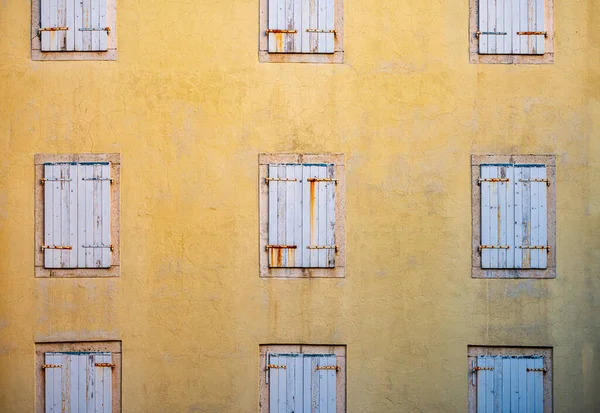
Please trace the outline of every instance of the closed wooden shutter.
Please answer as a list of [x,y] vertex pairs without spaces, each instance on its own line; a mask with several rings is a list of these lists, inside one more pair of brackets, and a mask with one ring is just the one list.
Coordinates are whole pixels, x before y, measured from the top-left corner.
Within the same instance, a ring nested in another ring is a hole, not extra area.
[[514,412],[543,413],[543,370],[544,365],[543,358],[538,356],[479,356],[476,361],[478,369],[477,376],[477,413],[499,413]]
[[274,53],[334,53],[335,8],[333,0],[270,0],[268,8],[268,51]]
[[70,51],[74,50],[75,25],[75,0],[40,0],[41,42],[41,51]]
[[336,358],[334,354],[270,354],[269,359],[269,413],[286,413],[290,412],[301,413],[336,413]]
[[545,0],[479,0],[479,54],[518,54],[539,55],[544,54],[545,40],[544,34],[545,30]]
[[107,0],[75,0],[75,22],[76,26],[75,37],[75,51],[106,51],[108,47],[107,14]]
[[293,165],[269,165],[269,223],[268,250],[270,267],[335,267],[335,186],[334,165]]
[[66,353],[45,353],[45,413],[112,413],[112,408],[112,358],[111,353],[89,353],[70,352]]
[[44,267],[49,268],[77,268],[77,247],[78,243],[77,236],[77,164],[67,163],[44,164]]
[[515,268],[538,268],[542,269],[547,267],[547,250],[542,248],[547,246],[547,195],[546,168],[542,165],[515,165],[515,242],[517,246],[515,250]]
[[78,268],[108,268],[111,264],[110,212],[110,163],[83,163],[78,165],[78,239],[79,243],[78,250]]

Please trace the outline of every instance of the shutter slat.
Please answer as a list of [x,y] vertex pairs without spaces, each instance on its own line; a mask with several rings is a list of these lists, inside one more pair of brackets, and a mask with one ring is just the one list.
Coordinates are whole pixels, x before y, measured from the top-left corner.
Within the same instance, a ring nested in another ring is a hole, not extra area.
[[[536,16],[536,22],[535,31],[545,31],[545,0],[535,0]],[[545,54],[545,36],[539,35],[535,36],[537,43],[536,47],[534,51],[535,54]]]
[[[499,207],[500,209],[499,201],[500,183],[496,182],[491,182],[490,185],[490,245],[496,246],[500,246],[499,234],[500,230],[499,213]],[[490,264],[491,268],[499,268],[499,264],[498,260],[499,254],[499,249],[491,249],[490,254],[491,260]],[[499,168],[491,165],[489,174],[491,178],[499,178]]]
[[[285,245],[295,245],[295,231],[296,227],[295,223],[296,213],[295,211],[296,207],[296,201],[295,197],[296,193],[296,182],[292,181],[284,181],[286,192],[285,196]],[[283,251],[285,258],[285,266],[290,267],[295,267],[295,259],[296,249],[288,249]],[[295,179],[295,165],[287,165],[285,168],[285,175],[286,179]]]
[[[326,370],[327,374],[327,408],[326,413],[336,413],[336,402],[337,394],[336,390],[337,370]],[[335,354],[327,357],[327,364],[330,365],[337,366],[336,358]]]
[[[326,185],[327,197],[327,223],[325,245],[334,246],[336,245],[335,234],[335,224],[336,220],[335,213],[335,198],[336,186],[335,181],[333,181]],[[326,266],[331,268],[335,266],[336,249],[326,249],[327,259]],[[330,164],[327,168],[327,178],[331,179],[335,179],[335,166]]]
[[[539,238],[539,206],[538,201],[539,189],[539,183],[533,182],[530,183],[531,193],[530,198],[531,204],[530,208],[531,226],[531,238],[530,236],[531,245],[537,246],[541,245]],[[530,268],[539,268],[539,263],[540,249],[531,249],[531,255]],[[531,167],[530,170],[530,176],[532,180],[538,179],[538,172],[539,168]]]
[[311,174],[310,166],[302,165],[302,223],[303,243],[298,247],[302,248],[302,266],[306,268],[311,266],[312,251],[305,248],[311,244],[311,210],[313,201],[311,201],[310,183],[307,181]]
[[[101,176],[103,180],[101,182],[101,193],[100,197],[101,207],[101,229],[100,227],[101,244],[105,246],[110,246],[112,243],[110,231],[111,227],[110,210],[111,212],[111,185],[110,164],[103,164],[101,167]],[[107,268],[111,266],[112,258],[112,250],[109,248],[101,248],[99,250],[101,254],[101,267]]]
[[516,169],[512,166],[506,166],[506,177],[510,180],[505,184],[506,188],[506,200],[503,217],[504,220],[502,224],[505,229],[505,237],[502,241],[503,245],[507,245],[509,249],[503,251],[506,257],[505,266],[502,268],[514,268],[515,258],[515,224],[514,226],[515,218],[514,200],[515,192],[515,178],[514,173]]
[[503,357],[502,360],[502,385],[501,390],[502,394],[501,405],[500,403],[501,412],[510,412],[511,406],[511,379],[512,375],[511,368],[511,358]]
[[310,53],[311,49],[310,48],[311,34],[305,30],[311,28],[310,23],[310,0],[298,0],[301,5],[301,22],[299,26],[300,28],[301,45],[301,49],[302,53]]
[[[334,0],[320,0],[322,1],[326,1],[326,5],[327,15],[324,30],[335,30],[335,4]],[[326,36],[324,44],[325,44],[323,52],[326,53],[334,53],[334,45],[335,35],[332,33],[324,35]]]
[[[269,412],[279,412],[278,406],[279,402],[279,379],[280,369],[274,368],[269,368]],[[267,362],[274,365],[280,365],[281,362],[279,357],[271,354]]]
[[297,247],[295,253],[295,258],[294,267],[303,267],[303,258],[306,253],[306,249],[303,243],[303,187],[302,183],[303,173],[303,169],[302,165],[294,165],[293,168],[294,172],[293,177],[297,180],[293,185],[295,195],[294,195],[296,203],[295,208],[295,214],[294,243]]
[[[278,186],[275,181],[271,181],[268,185],[269,189],[268,202],[269,203],[268,210],[268,245],[278,245],[278,221],[277,198],[277,194]],[[277,251],[274,249],[268,249],[269,259],[269,266],[273,267],[276,266],[276,257]],[[277,165],[269,165],[269,169],[268,178],[279,178]]]
[[[276,181],[277,193],[277,217],[278,225],[277,240],[279,245],[285,245],[286,238],[287,197],[287,193],[288,181]],[[287,250],[277,249],[277,267],[287,267]],[[286,169],[285,165],[278,166],[278,177],[287,178]]]
[[[544,246],[548,246],[547,219],[547,190],[548,186],[545,182],[537,183],[538,187],[538,214],[539,218],[538,239],[539,245]],[[539,250],[539,268],[547,268],[548,250]],[[545,166],[538,168],[539,179],[547,179],[547,171]],[[555,251],[551,251],[551,253],[555,253]]]
[[[308,0],[309,18],[309,25],[304,29],[314,29],[318,28],[318,12],[319,0]],[[309,52],[314,53],[318,52],[318,43],[319,37],[318,33],[312,32],[309,35]]]
[[[479,32],[490,32],[491,30],[488,24],[488,4],[490,0],[479,0]],[[488,45],[489,35],[481,34],[479,37],[479,54],[485,54],[489,53],[489,47]]]
[[73,410],[76,412],[86,412],[87,398],[87,357],[83,354],[77,356],[77,365],[76,369],[77,380],[76,385],[73,385],[73,388],[76,388],[77,397],[76,402],[77,410]]
[[[497,4],[498,0],[488,0],[488,28],[490,32],[498,32],[498,25],[496,11]],[[487,40],[488,42],[488,53],[493,54],[497,54],[497,49],[496,45],[497,43],[498,35],[489,35]]]
[[[317,232],[317,243],[315,244],[321,246],[326,245],[327,237],[327,206],[326,187],[329,185],[324,181],[322,182],[316,182],[317,195],[318,199],[317,206],[317,214],[318,224],[316,228]],[[327,267],[327,249],[317,249],[317,257],[318,255],[317,264],[318,267]],[[327,171],[326,167],[317,167],[317,174],[318,178],[325,179],[327,176]]]
[[516,396],[518,400],[518,410],[516,410],[516,413],[529,413],[527,409],[527,378],[526,365],[527,361],[522,358],[516,358],[517,362],[518,376],[518,393]]
[[515,227],[514,231],[515,235],[515,268],[519,269],[523,267],[523,254],[524,250],[518,247],[524,245],[523,238],[524,234],[523,233],[523,192],[526,186],[521,181],[523,178],[522,168],[516,166],[514,169],[515,187],[514,194]]
[[[481,184],[481,245],[491,245],[490,222],[491,211],[490,208],[490,200],[491,184],[490,182],[482,181]],[[481,249],[481,262],[482,268],[491,268],[491,249]],[[482,180],[491,178],[490,177],[491,168],[487,166],[482,166],[480,176]]]

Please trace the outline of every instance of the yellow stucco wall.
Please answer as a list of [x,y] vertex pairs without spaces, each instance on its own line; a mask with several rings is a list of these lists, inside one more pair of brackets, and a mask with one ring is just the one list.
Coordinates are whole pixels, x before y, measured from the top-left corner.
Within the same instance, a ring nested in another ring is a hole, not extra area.
[[[30,59],[30,6],[27,1],[0,0],[0,343],[0,411],[6,413],[34,411],[34,342],[48,341],[123,340],[123,412],[256,412],[258,408],[258,345],[264,343],[346,343],[348,412],[465,412],[467,408],[467,344],[553,346],[555,412],[600,412],[600,279],[600,101],[600,2],[593,0],[555,2],[556,62],[550,65],[477,65],[468,63],[468,2],[417,1],[345,2],[345,65],[258,64],[258,1],[118,1],[118,62],[38,62]],[[346,155],[346,278],[309,280],[258,279],[258,156],[260,152],[340,152]],[[75,153],[79,152],[121,153],[121,278],[108,279],[34,279],[34,153]],[[470,275],[471,231],[470,153],[548,153],[557,154],[557,278],[553,280],[473,280]]]

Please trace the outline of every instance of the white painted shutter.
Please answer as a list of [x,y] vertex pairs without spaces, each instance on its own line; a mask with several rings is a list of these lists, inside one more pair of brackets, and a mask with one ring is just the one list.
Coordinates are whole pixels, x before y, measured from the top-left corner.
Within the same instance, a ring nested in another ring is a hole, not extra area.
[[334,53],[335,8],[334,0],[269,0],[268,13],[268,30],[283,30],[296,31],[292,33],[268,32],[268,51],[274,53]]
[[543,369],[543,358],[538,356],[521,357],[517,356],[478,356],[477,361],[477,366],[485,369],[477,371],[477,413],[507,413],[514,412],[543,413],[543,371],[527,371],[527,369]]
[[[514,268],[515,247],[514,234],[514,169],[512,165],[481,165],[481,172],[481,262],[482,268]],[[507,181],[498,181],[502,179]]]
[[75,0],[40,0],[41,42],[41,51],[70,51],[74,50],[75,23],[74,16]]
[[75,36],[75,51],[106,51],[108,48],[108,41],[107,20],[107,0],[75,0],[75,23],[76,27]]
[[44,369],[45,379],[45,413],[112,413],[112,367],[96,366],[97,363],[112,363],[111,353],[90,353],[68,352],[66,353],[45,353],[45,365],[55,365]]
[[80,163],[78,169],[78,268],[108,268],[111,264],[110,209],[110,163]]
[[336,366],[336,357],[332,354],[319,355],[313,354],[304,354],[304,394],[303,411],[311,413],[336,413],[336,375],[337,371],[333,369],[317,369],[318,366],[326,366],[331,367]]
[[303,373],[302,354],[273,354],[269,356],[269,364],[279,367],[269,368],[269,413],[286,413],[291,412],[302,413]]
[[334,165],[296,165],[269,165],[269,231],[269,267],[335,267],[335,186]]
[[547,234],[547,196],[546,169],[544,165],[516,165],[515,170],[515,260],[515,268],[547,268],[547,250],[538,248],[524,248],[527,247],[546,247],[548,243]]
[[77,165],[72,163],[44,164],[44,268],[77,268]]
[[544,24],[545,0],[479,0],[479,54],[544,54],[545,35],[541,34],[526,34],[533,32],[545,32]]

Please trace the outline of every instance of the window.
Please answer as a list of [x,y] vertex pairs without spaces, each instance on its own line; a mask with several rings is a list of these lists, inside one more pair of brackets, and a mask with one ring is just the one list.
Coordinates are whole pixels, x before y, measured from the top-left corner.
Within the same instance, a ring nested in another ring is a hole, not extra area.
[[553,0],[470,0],[470,59],[472,63],[552,63],[554,58],[553,5]]
[[345,346],[337,345],[261,345],[260,350],[260,413],[272,413],[280,411],[302,413],[316,412],[323,413],[344,413],[346,409],[346,369]]
[[116,60],[116,0],[32,0],[32,60]]
[[53,155],[39,154],[35,156],[36,180],[36,254],[35,259],[36,277],[82,277],[117,276],[119,271],[119,196],[120,154],[101,155],[91,154],[69,155]]
[[66,411],[75,412],[94,412],[117,413],[121,412],[121,342],[109,342],[49,343],[36,343],[36,384],[37,389],[36,413],[62,412]]
[[521,412],[552,413],[552,348],[496,347],[482,347],[470,346],[468,351],[469,379],[469,413],[504,413]]
[[473,235],[472,274],[474,278],[554,278],[556,274],[556,238],[555,209],[556,187],[555,156],[551,155],[472,155],[472,199]]
[[343,155],[337,154],[323,155],[275,154],[261,154],[259,158],[260,182],[260,273],[261,277],[344,277],[344,270],[344,172]]
[[343,0],[260,0],[260,17],[259,58],[260,62],[301,62],[324,63],[343,63]]

